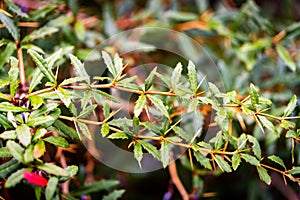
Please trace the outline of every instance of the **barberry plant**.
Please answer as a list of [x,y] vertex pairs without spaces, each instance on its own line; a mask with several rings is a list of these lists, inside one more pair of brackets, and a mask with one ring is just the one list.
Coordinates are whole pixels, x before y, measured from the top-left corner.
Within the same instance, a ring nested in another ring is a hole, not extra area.
[[[55,9],[62,9],[55,6],[49,5],[28,14],[11,1],[6,0],[0,11],[0,19],[7,32],[3,33],[6,37],[0,40],[1,53],[0,58],[1,78],[0,109],[1,141],[0,156],[2,164],[0,166],[1,190],[8,194],[8,189],[21,184],[31,185],[38,200],[43,194],[46,199],[76,199],[83,195],[101,191],[104,199],[118,199],[125,191],[117,188],[118,180],[100,180],[91,184],[81,185],[76,177],[79,167],[75,164],[68,165],[64,152],[70,150],[72,143],[93,140],[97,134],[112,141],[117,141],[126,145],[126,149],[131,152],[137,163],[142,169],[145,152],[151,154],[154,159],[161,162],[163,168],[169,167],[171,177],[174,170],[174,160],[179,159],[182,165],[191,171],[196,187],[200,177],[209,173],[215,175],[237,171],[241,163],[247,163],[247,167],[255,169],[260,180],[268,185],[272,182],[270,172],[273,171],[281,175],[286,183],[294,182],[299,184],[300,166],[296,164],[294,155],[299,142],[300,132],[296,107],[298,103],[296,95],[291,96],[284,107],[279,108],[273,105],[272,100],[262,94],[258,85],[249,84],[241,96],[238,91],[221,92],[214,83],[206,81],[204,77],[199,78],[195,64],[190,61],[185,65],[178,63],[170,73],[162,72],[155,67],[141,83],[138,77],[127,74],[127,69],[133,67],[123,61],[119,54],[102,51],[101,58],[108,73],[103,75],[90,76],[86,70],[83,62],[76,56],[72,54],[72,48],[62,47],[49,54],[45,53],[43,47],[39,47],[35,41],[45,40],[48,35],[54,37],[59,30],[51,21],[26,35],[22,35],[22,26],[29,26],[31,20],[42,18]],[[291,160],[284,160],[276,153],[265,152],[263,142],[265,137],[273,138],[267,142],[274,142],[279,138],[284,138],[291,146]],[[117,117],[118,112],[122,111],[121,100],[119,96],[113,96],[112,90],[125,92],[135,96],[132,101],[134,105],[129,111],[132,117]],[[277,59],[284,63],[292,71],[296,71],[296,64],[285,47],[276,43]],[[252,49],[266,49],[270,47],[270,40],[258,40],[254,43],[242,45],[242,52],[255,58]],[[210,20],[210,26],[218,33],[232,39],[232,35],[221,27],[217,20]],[[203,191],[194,191],[190,195],[178,185],[176,185],[184,199],[193,198]],[[71,65],[74,76],[65,76],[60,68],[67,63]],[[241,57],[248,70],[252,70],[254,61]],[[252,134],[256,126],[261,131],[262,136]],[[101,132],[91,132],[91,126],[100,127]],[[196,128],[190,124],[202,124]],[[189,123],[185,123],[188,117]]]

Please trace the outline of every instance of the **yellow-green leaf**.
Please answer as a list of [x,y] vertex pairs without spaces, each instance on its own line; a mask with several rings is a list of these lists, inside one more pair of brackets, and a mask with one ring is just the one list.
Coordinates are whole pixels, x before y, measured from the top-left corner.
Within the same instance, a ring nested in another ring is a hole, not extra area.
[[147,100],[145,95],[143,94],[141,95],[140,95],[135,104],[134,111],[134,116],[138,117],[142,111],[146,104],[146,100]]
[[26,124],[22,124],[18,126],[17,126],[16,130],[17,136],[21,144],[26,147],[27,146],[31,143],[31,134],[30,129]]
[[39,140],[34,146],[33,153],[34,158],[37,159],[44,155],[45,151],[46,151],[45,144],[43,140]]
[[56,146],[62,147],[65,148],[69,148],[70,146],[67,140],[59,136],[52,136],[48,137],[43,139],[43,140]]

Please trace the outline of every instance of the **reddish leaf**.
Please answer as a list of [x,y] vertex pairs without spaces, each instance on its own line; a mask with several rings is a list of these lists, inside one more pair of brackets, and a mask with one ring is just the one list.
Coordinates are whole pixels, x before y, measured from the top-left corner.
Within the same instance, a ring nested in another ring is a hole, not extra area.
[[33,172],[24,172],[23,175],[25,180],[29,181],[28,182],[37,186],[41,186],[43,187],[47,185],[48,181],[47,179],[40,175]]

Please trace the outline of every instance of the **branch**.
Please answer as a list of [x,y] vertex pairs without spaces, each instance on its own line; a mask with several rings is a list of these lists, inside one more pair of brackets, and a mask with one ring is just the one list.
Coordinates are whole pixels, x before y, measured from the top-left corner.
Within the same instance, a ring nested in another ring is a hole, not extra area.
[[170,163],[168,167],[171,178],[171,179],[173,183],[176,187],[181,195],[183,200],[189,200],[189,196],[180,179],[177,172],[176,166],[176,162],[174,161]]

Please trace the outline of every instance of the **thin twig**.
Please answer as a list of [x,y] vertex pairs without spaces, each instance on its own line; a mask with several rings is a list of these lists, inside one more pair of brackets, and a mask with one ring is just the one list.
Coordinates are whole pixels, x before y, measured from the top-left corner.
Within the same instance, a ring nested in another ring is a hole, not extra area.
[[20,81],[20,84],[23,91],[26,91],[26,76],[24,67],[24,63],[22,50],[21,48],[17,48],[17,53],[19,64]]
[[168,167],[171,178],[171,179],[173,183],[176,187],[181,195],[183,200],[189,200],[189,196],[180,179],[177,172],[176,165],[175,161],[173,162],[171,162]]

